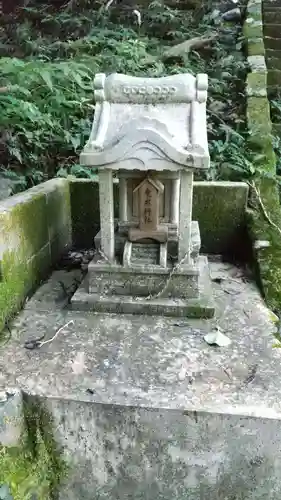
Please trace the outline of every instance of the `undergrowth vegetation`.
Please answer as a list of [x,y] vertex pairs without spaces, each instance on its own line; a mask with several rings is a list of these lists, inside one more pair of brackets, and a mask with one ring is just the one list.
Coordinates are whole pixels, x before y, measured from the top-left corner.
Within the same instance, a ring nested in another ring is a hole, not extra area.
[[[82,177],[91,177],[92,171],[79,165],[79,154],[89,135],[94,110],[93,91],[93,79],[96,72],[122,72],[134,75],[159,76],[182,72],[206,72],[209,76],[208,121],[208,132],[212,166],[207,175],[209,179],[241,179],[253,174],[253,160],[247,148],[245,124],[244,97],[245,62],[242,50],[240,26],[216,27],[208,13],[200,11],[182,11],[153,1],[142,15],[142,26],[138,26],[130,12],[105,12],[101,9],[94,10],[79,3],[79,7],[63,8],[54,12],[50,6],[35,7],[31,4],[11,17],[2,15],[0,37],[0,115],[1,133],[0,138],[1,170],[17,181],[16,189],[21,190],[54,176],[65,176],[70,174]],[[193,37],[207,36],[216,32],[219,36],[207,46],[176,58],[163,59],[163,52],[168,47]]]

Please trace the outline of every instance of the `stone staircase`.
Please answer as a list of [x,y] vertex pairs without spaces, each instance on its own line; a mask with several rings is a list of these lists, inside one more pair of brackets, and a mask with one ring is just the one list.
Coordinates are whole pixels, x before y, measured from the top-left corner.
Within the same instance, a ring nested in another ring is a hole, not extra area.
[[[263,3],[263,27],[266,56],[266,62],[268,70],[268,77],[267,81],[268,89],[268,95],[272,98],[276,97],[277,92],[280,93],[281,83],[281,0],[265,0]],[[277,136],[281,137],[281,123],[273,123],[273,134]]]
[[273,1],[267,0],[263,2],[263,24],[264,38],[266,53],[266,59],[268,71],[268,87],[270,92],[274,92],[276,88],[281,85],[281,13],[281,0],[275,0]]

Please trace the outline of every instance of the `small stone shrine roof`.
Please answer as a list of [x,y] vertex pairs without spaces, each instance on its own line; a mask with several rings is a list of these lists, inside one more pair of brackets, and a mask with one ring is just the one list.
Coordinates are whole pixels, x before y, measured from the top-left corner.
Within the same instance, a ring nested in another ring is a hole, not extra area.
[[208,78],[206,74],[199,74],[195,76],[188,74],[182,74],[159,78],[144,78],[128,76],[120,74],[112,74],[108,76],[104,74],[97,74],[94,81],[96,108],[90,137],[80,156],[80,164],[101,168],[133,170],[165,170],[176,171],[183,168],[196,169],[208,168],[210,163],[207,136],[206,109]]

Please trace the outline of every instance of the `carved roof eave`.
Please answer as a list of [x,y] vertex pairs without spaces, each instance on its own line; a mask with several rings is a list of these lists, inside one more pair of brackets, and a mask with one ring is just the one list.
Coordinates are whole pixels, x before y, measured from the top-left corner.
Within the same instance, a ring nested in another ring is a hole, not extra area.
[[[105,168],[118,169],[122,161],[134,160],[139,160],[144,166],[140,169],[171,170],[176,170],[184,167],[205,169],[209,167],[209,153],[200,145],[188,145],[185,149],[180,146],[176,147],[170,138],[159,132],[142,128],[137,130],[133,130],[132,133],[122,137],[113,145],[103,148],[96,141],[88,142],[80,156],[80,160],[81,164],[89,166]],[[149,153],[149,159],[147,159],[147,153]],[[158,160],[167,160],[162,162]]]

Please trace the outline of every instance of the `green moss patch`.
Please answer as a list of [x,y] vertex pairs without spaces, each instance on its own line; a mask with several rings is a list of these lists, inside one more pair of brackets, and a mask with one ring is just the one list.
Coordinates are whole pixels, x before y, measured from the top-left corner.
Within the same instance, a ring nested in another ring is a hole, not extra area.
[[52,265],[59,257],[71,240],[71,222],[69,185],[66,179],[55,179],[22,194],[11,198],[1,204],[0,215],[0,332],[5,323],[22,305],[27,295],[48,273]]
[[267,95],[267,76],[265,72],[259,72],[255,73],[252,73],[248,74],[246,84],[247,90],[247,94],[250,98],[251,96],[266,97]]
[[[281,311],[281,234],[275,227],[268,222],[258,200],[256,200],[254,210],[249,211],[248,216],[248,226],[253,241],[259,240],[268,241],[270,246],[256,250],[256,256],[261,284],[265,299],[269,307],[280,315]],[[275,181],[270,179],[266,180],[264,179],[258,183],[261,199],[267,214],[273,223],[280,227],[281,213],[278,188]]]
[[268,85],[271,86],[280,86],[281,82],[281,70],[279,69],[273,69],[268,71]]
[[253,56],[260,55],[265,56],[265,48],[264,43],[262,38],[256,38],[252,39],[248,39],[247,44],[247,48],[248,54],[249,56]]
[[35,261],[42,248],[45,248],[45,252],[41,256],[41,261],[44,260],[42,267],[46,270],[50,265],[51,260],[50,255],[50,249],[48,245],[48,228],[45,221],[46,215],[46,205],[44,196],[37,195],[26,203],[17,204],[8,210],[0,212],[0,228],[2,252],[1,259],[0,305],[0,329],[4,327],[5,322],[10,315],[17,311],[28,292],[37,283],[40,278],[40,272],[39,267]]
[[243,28],[243,33],[245,38],[247,39],[262,38],[263,36],[263,27],[261,22],[259,18],[256,22],[252,17],[250,22],[245,21]]
[[269,141],[271,145],[271,138],[270,136],[272,128],[269,103],[267,97],[257,97],[248,97],[247,102],[247,121],[250,134],[250,140],[252,143],[259,144],[268,145]]
[[8,447],[0,446],[0,484],[4,484],[8,486],[14,500],[32,500],[35,496],[37,500],[53,500],[57,498],[58,488],[60,482],[67,472],[67,468],[55,443],[53,436],[53,423],[51,418],[46,409],[39,400],[28,397],[24,405],[25,426],[20,444],[15,447]]
[[[0,447],[0,484],[8,484],[13,500],[32,500],[32,494],[36,494],[36,498],[39,500],[48,500],[50,497],[49,493],[48,470],[48,462],[40,457],[36,461],[24,447],[10,448]],[[43,445],[40,451],[40,456],[43,452]]]
[[[278,185],[275,178],[276,172],[276,160],[272,143],[272,127],[269,103],[266,90],[269,85],[279,83],[279,72],[274,71],[268,75],[266,70],[249,73],[247,81],[247,122],[249,134],[249,145],[257,155],[255,166],[257,177],[255,184],[257,191],[251,191],[251,203],[253,208],[248,211],[247,222],[248,230],[253,242],[259,240],[268,242],[268,246],[256,250],[256,261],[261,285],[267,304],[275,311],[281,312],[281,234],[273,225],[279,226],[281,219],[281,214]],[[244,24],[244,33],[247,43],[248,55],[264,56],[265,50],[263,41],[262,24],[262,1],[258,3],[250,2],[247,8],[247,18]],[[275,33],[276,29],[272,25],[265,35],[271,36]]]

